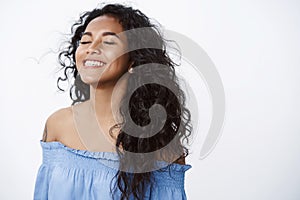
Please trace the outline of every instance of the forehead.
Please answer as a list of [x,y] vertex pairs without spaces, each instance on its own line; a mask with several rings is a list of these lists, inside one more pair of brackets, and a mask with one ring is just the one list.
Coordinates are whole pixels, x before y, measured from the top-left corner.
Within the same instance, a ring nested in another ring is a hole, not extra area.
[[123,31],[123,29],[117,18],[110,16],[105,15],[97,17],[90,22],[87,26],[85,31],[94,32],[108,31],[112,32],[119,33]]

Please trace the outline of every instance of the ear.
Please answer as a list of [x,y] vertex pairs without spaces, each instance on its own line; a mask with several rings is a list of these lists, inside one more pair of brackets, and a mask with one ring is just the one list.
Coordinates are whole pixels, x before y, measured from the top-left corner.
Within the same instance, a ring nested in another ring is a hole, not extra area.
[[128,68],[128,71],[131,70],[132,66],[134,63],[134,61],[131,61]]

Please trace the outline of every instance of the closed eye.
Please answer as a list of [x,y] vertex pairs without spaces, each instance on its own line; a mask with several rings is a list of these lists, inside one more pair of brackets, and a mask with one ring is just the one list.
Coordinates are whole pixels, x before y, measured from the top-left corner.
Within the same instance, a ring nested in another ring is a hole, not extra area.
[[103,43],[105,44],[112,45],[117,43],[114,42],[104,41]]
[[87,44],[92,42],[80,42],[80,44]]

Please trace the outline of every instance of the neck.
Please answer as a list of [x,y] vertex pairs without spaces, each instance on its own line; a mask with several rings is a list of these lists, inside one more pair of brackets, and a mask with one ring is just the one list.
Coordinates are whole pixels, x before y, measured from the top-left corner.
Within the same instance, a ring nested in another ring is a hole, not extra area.
[[113,118],[113,114],[111,102],[112,95],[114,87],[114,85],[99,86],[97,87],[90,85],[90,99],[88,100],[92,110],[95,112],[96,116],[100,116],[101,119],[106,120],[111,119]]
[[100,87],[99,85],[96,87],[92,85],[90,85],[90,99],[88,103],[89,103],[92,110],[96,115],[99,121],[108,122],[106,123],[113,122],[122,122],[118,120],[120,119],[119,110],[120,102],[123,96],[126,89],[127,83],[127,79],[124,79],[117,84],[102,84]]

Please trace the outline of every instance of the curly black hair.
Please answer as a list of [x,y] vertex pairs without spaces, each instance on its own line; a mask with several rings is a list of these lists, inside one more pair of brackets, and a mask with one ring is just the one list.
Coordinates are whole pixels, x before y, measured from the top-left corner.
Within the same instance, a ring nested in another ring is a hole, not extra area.
[[[112,130],[117,127],[121,127],[116,142],[116,150],[120,158],[120,168],[116,174],[117,180],[116,185],[122,194],[120,199],[127,199],[132,195],[137,199],[143,199],[145,192],[145,188],[153,183],[151,172],[142,172],[136,173],[119,170],[132,162],[129,153],[147,153],[159,150],[161,159],[170,161],[171,156],[174,162],[187,156],[189,151],[187,147],[183,145],[185,139],[188,143],[192,130],[190,111],[185,107],[185,94],[180,88],[178,79],[175,73],[175,66],[178,66],[172,60],[168,54],[166,48],[166,44],[167,40],[164,39],[157,26],[151,23],[150,19],[139,10],[119,4],[108,4],[90,11],[83,13],[78,21],[71,26],[71,39],[67,42],[67,46],[59,53],[58,58],[60,64],[64,70],[64,77],[59,77],[57,81],[57,87],[63,91],[59,86],[60,81],[65,81],[69,79],[70,73],[75,79],[74,83],[70,89],[70,96],[72,100],[72,105],[89,100],[90,96],[90,87],[82,81],[76,67],[75,53],[82,35],[88,25],[94,18],[105,15],[115,17],[122,26],[124,31],[133,30],[146,27],[147,29],[137,34],[133,32],[127,36],[129,49],[135,49],[128,52],[130,59],[133,63],[132,68],[134,69],[139,66],[150,65],[142,74],[136,71],[128,78],[127,94],[138,86],[131,96],[125,96],[120,105],[120,112],[123,118],[123,123],[114,125],[109,131],[112,135]],[[140,135],[144,137],[136,137],[124,131],[130,129],[126,119],[131,118],[133,122],[142,127],[148,125],[152,120],[158,122],[154,124],[162,123],[149,116],[149,111],[153,104],[161,104],[165,109],[167,116],[162,129],[156,134],[150,137],[146,137],[149,133],[141,131]],[[154,165],[154,159],[152,160],[141,156],[137,163],[139,168],[144,169],[145,165],[150,166]],[[141,78],[150,77],[153,82],[141,85]],[[129,45],[137,45],[137,40],[140,49]],[[120,144],[125,151],[119,151]],[[180,155],[175,161],[174,160],[174,155]],[[152,46],[155,48],[142,48]],[[126,109],[130,111],[127,115]],[[124,103],[129,101],[129,105]]]

